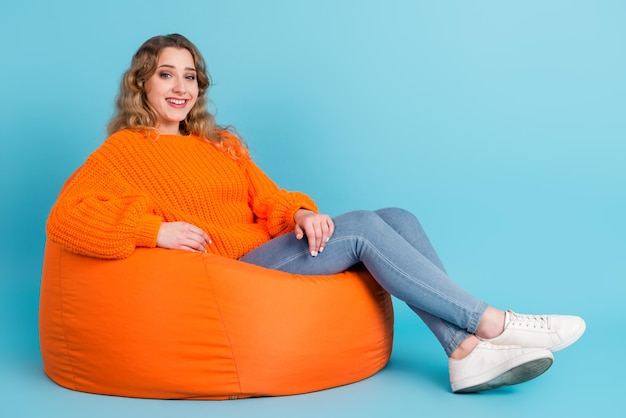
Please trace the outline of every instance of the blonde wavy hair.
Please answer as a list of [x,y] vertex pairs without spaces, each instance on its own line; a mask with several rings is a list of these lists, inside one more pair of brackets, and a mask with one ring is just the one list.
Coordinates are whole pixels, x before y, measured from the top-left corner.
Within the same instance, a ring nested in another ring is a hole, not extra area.
[[208,99],[207,91],[211,84],[211,80],[206,68],[206,64],[202,55],[195,45],[185,37],[179,34],[170,34],[153,37],[144,42],[134,55],[129,69],[123,74],[118,95],[116,101],[116,111],[108,125],[108,131],[109,135],[123,129],[130,129],[138,131],[146,131],[147,135],[156,134],[157,114],[154,109],[148,102],[144,83],[156,72],[159,55],[164,48],[170,47],[188,50],[193,57],[199,90],[197,100],[185,120],[180,122],[180,132],[187,134],[192,134],[226,148],[234,155],[241,153],[242,140],[236,136],[226,128],[217,127],[214,116],[207,110]]

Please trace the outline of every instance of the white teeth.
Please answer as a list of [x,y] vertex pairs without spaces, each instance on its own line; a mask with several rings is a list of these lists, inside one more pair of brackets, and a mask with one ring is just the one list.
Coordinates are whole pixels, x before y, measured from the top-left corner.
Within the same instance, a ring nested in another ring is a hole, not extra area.
[[166,99],[170,102],[177,105],[181,105],[186,103],[186,100],[174,99]]

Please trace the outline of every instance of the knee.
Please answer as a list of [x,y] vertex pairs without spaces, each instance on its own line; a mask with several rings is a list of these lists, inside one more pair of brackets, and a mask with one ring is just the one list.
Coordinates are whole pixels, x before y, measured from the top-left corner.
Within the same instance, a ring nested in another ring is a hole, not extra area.
[[376,225],[384,223],[383,219],[374,211],[364,210],[357,210],[348,212],[338,216],[334,219],[335,221],[336,227],[341,227],[341,229],[345,231],[349,230],[356,235],[359,235],[365,231],[368,231],[376,227]]
[[404,224],[415,223],[419,224],[417,217],[411,212],[407,210],[401,208],[393,207],[376,210],[375,213],[384,219],[392,220],[399,224]]
[[345,218],[351,221],[359,224],[366,225],[372,222],[376,222],[379,217],[376,212],[367,210],[357,210],[349,212],[339,216]]

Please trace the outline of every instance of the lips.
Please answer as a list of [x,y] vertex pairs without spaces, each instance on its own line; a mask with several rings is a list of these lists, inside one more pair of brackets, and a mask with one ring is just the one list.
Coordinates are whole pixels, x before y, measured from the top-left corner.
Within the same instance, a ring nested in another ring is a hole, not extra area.
[[171,98],[167,98],[166,101],[171,104],[177,106],[184,106],[189,101],[186,99],[181,99]]

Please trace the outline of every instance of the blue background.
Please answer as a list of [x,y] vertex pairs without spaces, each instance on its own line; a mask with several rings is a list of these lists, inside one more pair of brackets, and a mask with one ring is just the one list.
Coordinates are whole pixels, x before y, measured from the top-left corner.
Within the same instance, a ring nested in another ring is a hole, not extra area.
[[[623,324],[626,272],[625,213],[626,5],[623,1],[487,1],[189,0],[184,2],[117,0],[103,2],[23,0],[2,5],[0,17],[2,99],[0,103],[0,220],[0,415],[4,417],[133,417],[256,416],[260,417],[381,416],[550,416],[614,416],[626,369],[620,337]],[[248,141],[256,161],[283,187],[307,192],[331,215],[354,209],[399,206],[417,213],[455,280],[494,306],[532,313],[576,313],[586,318],[589,330],[576,345],[558,354],[550,372],[527,384],[479,395],[460,396],[449,393],[446,358],[434,338],[409,310],[397,302],[395,347],[389,366],[370,379],[349,386],[300,396],[220,402],[138,400],[76,393],[56,386],[43,375],[36,327],[45,220],[64,180],[103,140],[121,75],[141,42],[154,35],[176,32],[186,35],[203,51],[215,84],[210,92],[221,124],[233,124]]]

